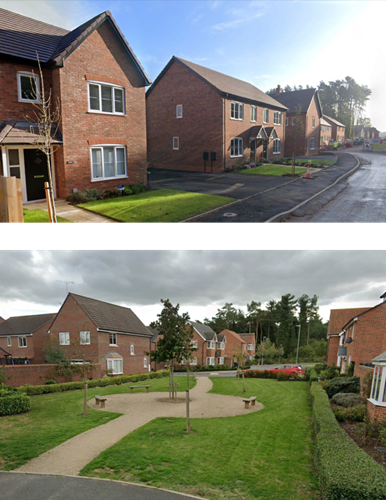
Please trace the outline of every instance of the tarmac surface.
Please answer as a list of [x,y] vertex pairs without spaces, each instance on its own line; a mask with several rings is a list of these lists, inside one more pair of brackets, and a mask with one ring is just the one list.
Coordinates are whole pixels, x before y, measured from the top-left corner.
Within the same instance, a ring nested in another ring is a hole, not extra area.
[[[330,159],[336,159],[335,163],[329,167],[324,167],[312,173],[312,178],[298,177],[294,178],[286,177],[263,176],[259,175],[254,176],[236,173],[209,174],[194,172],[170,171],[152,169],[150,178],[152,187],[180,190],[233,197],[236,201],[231,204],[221,208],[185,221],[208,222],[266,222],[281,221],[293,210],[301,204],[320,194],[323,190],[327,190],[345,176],[353,173],[360,165],[359,160],[345,151],[338,150],[335,154],[329,153],[311,158]],[[330,197],[326,191],[324,195],[329,200],[336,195],[332,192]]]

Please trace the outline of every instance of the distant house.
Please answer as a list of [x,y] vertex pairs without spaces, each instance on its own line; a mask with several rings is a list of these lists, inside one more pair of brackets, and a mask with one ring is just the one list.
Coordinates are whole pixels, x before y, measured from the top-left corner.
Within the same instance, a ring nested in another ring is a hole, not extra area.
[[45,342],[47,342],[48,338],[47,330],[57,314],[40,314],[34,315],[12,317],[0,323],[0,359],[0,363],[5,364],[22,364],[26,363],[39,364],[46,362],[43,350]]
[[332,141],[336,141],[339,143],[343,143],[345,139],[345,129],[346,129],[345,125],[340,122],[337,120],[326,115],[323,115],[323,121],[325,121],[329,124],[331,125],[331,139]]
[[374,127],[366,127],[362,125],[356,125],[354,128],[354,137],[362,138],[366,141],[368,141],[371,139],[378,139],[379,137],[379,131]]
[[76,362],[88,361],[101,364],[102,369],[113,375],[139,373],[144,373],[150,371],[150,364],[149,355],[144,353],[151,351],[151,342],[153,335],[134,313],[131,309],[75,294],[69,292],[49,330],[50,336],[56,338],[66,353],[66,357]]
[[[287,92],[283,92],[279,85],[276,91],[277,92],[271,96],[277,101],[288,108],[287,114],[285,136],[285,156],[291,156],[295,153],[296,156],[305,156],[318,154],[320,143],[320,120],[323,114],[318,92],[315,88]],[[296,124],[300,120],[302,127]]]
[[320,120],[320,149],[324,149],[329,146],[332,140],[332,125],[326,120],[325,120],[323,116]]
[[207,172],[221,172],[246,163],[255,162],[262,158],[274,158],[284,155],[286,105],[282,104],[249,83],[174,56],[168,63],[146,93],[147,135],[148,160],[152,167]]
[[0,99],[0,176],[21,178],[23,203],[45,199],[44,182],[48,180],[46,156],[36,146],[35,141],[42,142],[37,133],[33,102],[39,103],[43,84],[38,71],[37,53],[41,64],[46,96],[52,91],[52,103],[59,101],[61,110],[59,128],[53,138],[53,161],[52,170],[54,193],[57,198],[64,198],[75,190],[95,189],[102,191],[145,181],[147,173],[145,88],[150,82],[145,72],[109,11],[103,12],[71,31],[32,19],[0,8],[0,84],[2,91]]
[[228,366],[233,367],[236,363],[240,363],[240,361],[244,364],[249,360],[253,358],[255,351],[255,343],[253,335],[245,334],[237,334],[236,332],[226,329],[219,334],[225,336],[227,340],[225,348],[224,357],[224,361]]

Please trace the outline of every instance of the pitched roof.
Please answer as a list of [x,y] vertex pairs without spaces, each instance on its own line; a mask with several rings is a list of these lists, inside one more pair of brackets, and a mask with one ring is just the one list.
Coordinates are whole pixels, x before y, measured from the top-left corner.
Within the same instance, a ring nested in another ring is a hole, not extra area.
[[330,315],[329,326],[327,336],[333,335],[337,335],[342,332],[343,327],[353,318],[362,313],[370,309],[368,308],[350,308],[346,309],[334,309],[330,311]]
[[89,317],[99,330],[111,331],[115,332],[137,334],[152,337],[152,333],[139,319],[130,308],[128,308],[71,293],[69,293],[67,297],[71,296]]
[[[237,340],[242,343],[247,343],[240,335],[233,331],[226,329],[219,334],[224,335],[230,335],[228,336],[233,337]],[[228,343],[230,342],[228,339]]]
[[210,326],[202,324],[197,322],[191,321],[189,321],[189,324],[206,340],[211,340],[215,337],[215,333]]
[[320,115],[322,115],[322,111],[318,93],[316,89],[312,88],[310,89],[304,89],[296,91],[278,93],[273,95],[274,99],[276,100],[288,108],[288,114],[296,114],[296,107],[301,106],[301,114],[307,113],[308,109],[315,95],[317,105],[320,111]]
[[52,313],[48,314],[33,315],[12,317],[0,324],[0,335],[5,335],[10,336],[15,335],[32,334],[40,328],[45,325],[51,324],[57,313]]
[[324,118],[332,122],[336,125],[342,127],[346,127],[346,126],[334,118],[330,117],[326,115],[323,115],[323,119]]
[[344,328],[348,327],[352,320],[357,317],[364,315],[369,312],[372,311],[377,308],[382,306],[386,306],[386,302],[384,301],[382,301],[382,302],[370,308],[367,308],[363,311],[357,314],[356,314],[349,319],[343,327]]
[[386,351],[376,357],[372,359],[373,364],[375,362],[384,362],[385,364],[386,360]]
[[148,330],[153,334],[151,341],[152,343],[156,342],[159,336],[159,331],[156,329],[149,326],[147,326]]
[[327,122],[325,118],[328,118],[324,116],[326,115],[324,115],[320,120],[320,124],[326,126],[330,127],[332,126],[330,122],[329,124],[328,120]]
[[124,47],[144,79],[144,85],[150,85],[150,81],[145,71],[109,11],[105,11],[89,20],[71,31],[66,30],[4,9],[0,9],[0,54],[36,62],[38,53],[40,62],[58,65],[62,65],[64,59],[72,53],[81,43],[105,21],[109,21]]
[[281,110],[286,111],[286,107],[279,103],[273,98],[249,83],[199,65],[177,57],[174,55],[158,76],[151,87],[147,90],[147,96],[151,92],[158,82],[173,63],[176,62],[187,68],[213,87],[219,91],[222,95],[244,99],[275,108]]

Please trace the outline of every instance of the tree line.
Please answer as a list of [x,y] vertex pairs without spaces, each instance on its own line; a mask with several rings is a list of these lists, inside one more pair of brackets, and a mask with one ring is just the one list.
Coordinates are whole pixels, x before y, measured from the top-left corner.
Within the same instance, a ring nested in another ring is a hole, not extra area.
[[300,329],[300,340],[299,344],[303,352],[311,351],[311,344],[321,347],[317,350],[325,352],[319,355],[325,355],[326,341],[328,322],[324,323],[319,314],[318,295],[311,296],[304,294],[298,298],[289,293],[282,296],[279,301],[269,300],[263,309],[261,302],[252,301],[246,306],[247,312],[237,308],[231,303],[226,303],[222,308],[218,309],[216,315],[210,319],[205,318],[203,323],[209,326],[218,333],[225,329],[229,329],[238,333],[250,333],[255,336],[256,346],[267,340],[275,344],[276,348],[282,348],[284,357],[291,356],[296,349]]
[[[322,80],[317,87],[324,114],[337,120],[346,126],[346,137],[353,137],[354,131],[354,125],[362,124],[366,126],[371,126],[371,119],[364,117],[364,113],[367,101],[368,101],[372,92],[367,85],[359,85],[351,76],[346,76],[344,79],[332,81],[326,83]],[[300,85],[291,87],[287,84],[282,91],[287,92],[301,90],[304,88],[313,88],[308,85],[304,87]],[[267,94],[274,96],[276,89],[270,89]]]

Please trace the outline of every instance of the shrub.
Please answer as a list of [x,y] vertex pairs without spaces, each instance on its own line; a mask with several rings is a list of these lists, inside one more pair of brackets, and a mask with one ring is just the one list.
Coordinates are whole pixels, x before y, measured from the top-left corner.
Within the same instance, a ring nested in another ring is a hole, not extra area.
[[141,184],[132,184],[128,187],[131,189],[133,195],[140,193],[147,190],[147,187],[140,183]]
[[331,367],[327,367],[327,369],[321,371],[319,375],[322,380],[329,380],[335,378],[339,376],[339,368],[338,368],[334,366],[329,366]]
[[122,194],[126,196],[132,195],[133,193],[130,187],[128,186],[127,185],[124,189]]
[[45,382],[45,385],[51,385],[56,384],[58,383],[54,380],[49,380]]
[[319,485],[322,491],[323,498],[330,500],[386,500],[386,474],[382,467],[376,463],[373,459],[357,446],[351,438],[340,427],[333,414],[326,394],[319,383],[313,383],[311,389],[313,412],[313,422],[316,435],[315,454],[315,462],[319,479]]
[[94,188],[95,189],[90,189],[85,191],[85,194],[89,201],[95,201],[99,199],[100,198],[100,194],[98,190]]
[[356,406],[362,404],[366,404],[366,398],[363,397],[358,394],[354,393],[336,393],[331,399],[331,403],[334,404],[345,407],[346,408]]
[[77,191],[68,195],[66,199],[71,203],[75,205],[77,204],[84,203],[90,201],[87,196],[86,194],[81,191]]
[[338,393],[355,393],[359,394],[360,390],[360,377],[340,377],[328,381],[328,384],[326,388],[327,395],[331,398]]
[[363,422],[365,417],[367,413],[367,409],[365,405],[358,405],[356,406],[348,407],[344,408],[340,407],[336,407],[332,409],[336,419],[340,422],[349,422],[347,421]]
[[318,375],[322,372],[320,371],[325,371],[328,367],[327,363],[325,362],[323,363],[317,363],[314,367],[314,369]]
[[2,384],[0,391],[0,416],[12,415],[27,412],[31,410],[30,402],[30,398],[26,394],[15,389],[7,387]]
[[362,377],[361,378],[361,391],[362,395],[366,398],[370,398],[373,376],[373,371],[367,373]]

